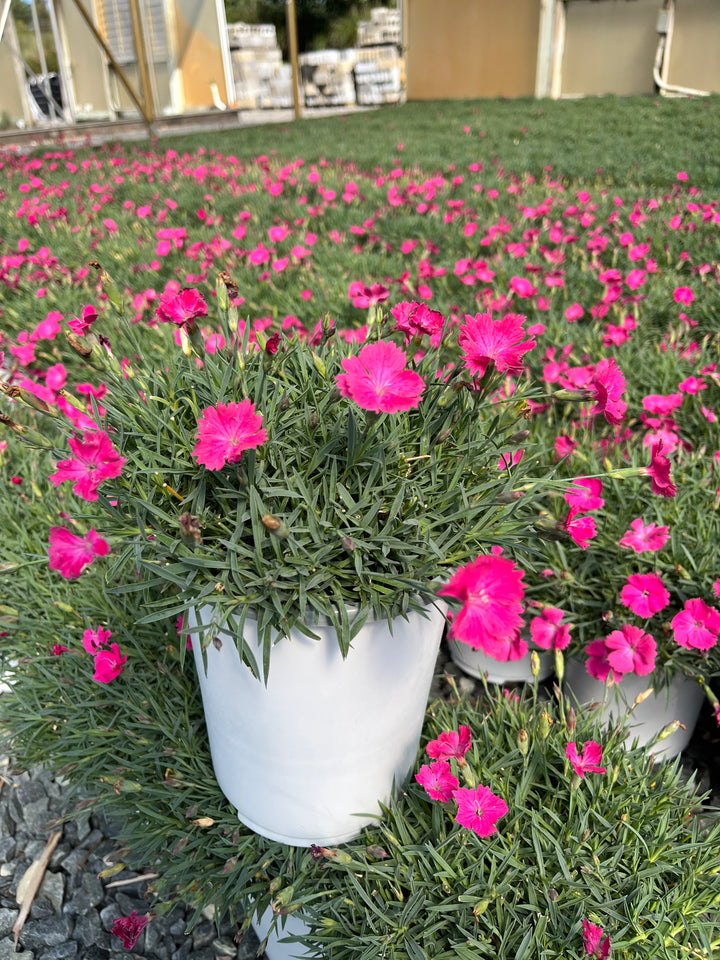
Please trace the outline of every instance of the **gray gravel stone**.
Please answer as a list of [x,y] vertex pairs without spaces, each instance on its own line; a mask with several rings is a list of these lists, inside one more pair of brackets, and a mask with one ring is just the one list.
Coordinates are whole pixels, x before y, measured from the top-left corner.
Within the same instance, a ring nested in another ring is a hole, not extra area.
[[84,947],[88,948],[94,945],[109,950],[110,946],[110,936],[103,928],[98,910],[90,909],[87,913],[77,918],[74,929],[74,938]]
[[15,952],[14,946],[12,938],[7,938],[0,941],[0,960],[35,960],[35,953],[31,950],[26,949],[19,953]]
[[79,949],[79,945],[77,941],[70,940],[53,947],[42,952],[41,960],[71,960],[77,956]]
[[18,916],[19,911],[5,908],[0,908],[0,938],[8,936],[11,934],[12,928]]
[[24,947],[38,950],[44,947],[56,946],[70,938],[73,930],[72,921],[66,917],[54,916],[39,920],[27,920],[20,936],[20,941]]
[[76,914],[83,914],[90,909],[97,906],[103,901],[104,895],[102,884],[98,878],[92,874],[84,872],[80,875],[79,882],[79,887],[74,891],[70,900],[69,905]]
[[65,891],[65,877],[61,874],[47,871],[44,876],[39,889],[39,894],[49,900],[55,913],[61,913],[64,901]]

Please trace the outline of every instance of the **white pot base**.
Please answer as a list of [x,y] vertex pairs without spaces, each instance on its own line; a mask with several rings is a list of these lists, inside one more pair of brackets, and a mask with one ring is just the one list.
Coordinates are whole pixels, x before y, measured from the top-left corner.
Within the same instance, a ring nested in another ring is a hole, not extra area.
[[[449,648],[453,662],[467,674],[479,679],[486,677],[488,682],[494,684],[501,684],[513,682],[533,682],[529,653],[519,661],[499,661],[486,655],[482,651],[473,649],[467,644],[450,639]],[[538,679],[543,680],[550,676],[554,668],[554,658],[552,654],[539,651],[540,669]]]

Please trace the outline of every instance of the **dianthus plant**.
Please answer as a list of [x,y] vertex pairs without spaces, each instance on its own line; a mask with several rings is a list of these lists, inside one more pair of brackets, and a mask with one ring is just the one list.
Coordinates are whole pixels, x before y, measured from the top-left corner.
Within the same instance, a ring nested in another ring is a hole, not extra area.
[[[478,702],[434,703],[428,711],[425,746],[414,781],[377,829],[368,828],[358,840],[337,849],[311,849],[316,862],[303,877],[287,878],[289,893],[276,876],[271,897],[280,936],[286,913],[299,912],[309,930],[298,938],[323,954],[341,960],[428,958],[443,960],[508,957],[579,958],[696,957],[710,959],[720,947],[720,925],[714,905],[720,895],[717,854],[720,826],[716,813],[702,813],[694,785],[683,781],[675,764],[653,767],[648,754],[623,747],[623,730],[603,731],[588,714],[576,716],[559,694],[547,703],[532,695],[488,691]],[[260,882],[252,888],[263,910],[269,901]]]
[[[92,398],[92,417],[67,402],[68,390],[56,398],[73,430],[68,447],[54,450],[56,467],[48,479],[95,505],[97,520],[88,531],[58,521],[49,532],[50,565],[60,576],[74,580],[96,562],[104,563],[109,590],[152,589],[153,598],[144,611],[147,623],[182,614],[194,604],[215,608],[205,641],[232,616],[238,617],[237,643],[258,674],[261,666],[241,638],[245,616],[257,617],[265,675],[273,641],[295,628],[312,635],[313,617],[327,617],[336,628],[343,653],[367,617],[386,618],[435,602],[437,589],[458,567],[484,555],[495,569],[511,562],[498,554],[528,547],[531,537],[535,460],[521,421],[528,409],[522,359],[535,346],[519,315],[446,318],[420,303],[399,303],[385,316],[373,306],[365,329],[341,331],[328,318],[310,335],[254,329],[239,320],[223,278],[217,282],[219,321],[211,336],[197,325],[208,318],[208,305],[197,290],[166,292],[160,300],[153,344],[122,319],[104,334],[102,316],[68,339],[102,373],[102,399]],[[122,314],[122,303],[108,275],[101,273],[109,301]],[[16,394],[61,419],[54,405],[20,390]]]

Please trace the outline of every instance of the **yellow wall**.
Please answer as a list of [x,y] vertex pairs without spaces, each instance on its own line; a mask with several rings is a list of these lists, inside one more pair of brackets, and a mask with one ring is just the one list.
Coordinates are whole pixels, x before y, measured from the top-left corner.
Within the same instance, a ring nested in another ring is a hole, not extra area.
[[175,0],[174,8],[175,22],[176,68],[181,72],[184,103],[185,109],[209,108],[214,105],[210,85],[215,82],[223,102],[228,103],[235,94],[227,92],[221,50],[218,17],[214,0]]
[[650,94],[654,91],[652,72],[658,38],[656,27],[657,14],[661,6],[660,0],[570,0],[566,4],[566,23],[561,80],[561,95]]
[[25,119],[25,115],[20,87],[23,76],[22,66],[19,70],[15,53],[19,52],[17,38],[12,20],[8,19],[3,39],[0,43],[0,112],[6,115],[3,119],[13,124],[17,121]]
[[[67,71],[70,76],[78,118],[101,116],[107,115],[108,109],[106,94],[103,54],[72,0],[56,0],[56,11],[61,34]],[[84,0],[83,5],[92,18],[94,14],[94,4]]]
[[676,0],[675,7],[674,27],[669,52],[667,73],[664,78],[670,84],[717,93],[720,92],[720,2],[716,0]]
[[405,41],[407,45],[407,96],[413,100],[507,96],[530,96],[534,95],[541,0],[405,0]]

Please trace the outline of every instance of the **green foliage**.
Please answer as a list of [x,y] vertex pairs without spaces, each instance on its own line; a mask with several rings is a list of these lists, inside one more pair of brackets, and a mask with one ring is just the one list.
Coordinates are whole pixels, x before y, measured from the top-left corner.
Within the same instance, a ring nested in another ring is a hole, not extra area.
[[[677,763],[654,766],[648,756],[622,746],[625,730],[599,731],[589,715],[575,718],[562,700],[519,699],[500,691],[475,705],[435,703],[429,707],[425,735],[429,740],[461,724],[471,727],[473,742],[466,771],[457,771],[465,783],[481,783],[505,799],[510,812],[497,823],[498,833],[484,840],[453,821],[453,800],[446,807],[429,799],[419,785],[411,783],[377,830],[367,829],[358,840],[342,847],[342,857],[326,856],[293,892],[311,929],[306,941],[337,960],[433,958],[536,957],[545,960],[584,956],[581,923],[588,918],[610,935],[613,957],[710,958],[720,944],[720,928],[715,909],[720,893],[717,855],[720,827],[716,814],[699,818],[694,785],[683,782]],[[581,745],[591,739],[602,741],[605,775],[589,773],[578,783],[564,754],[567,741]],[[519,732],[527,732],[527,749],[519,749]]]

